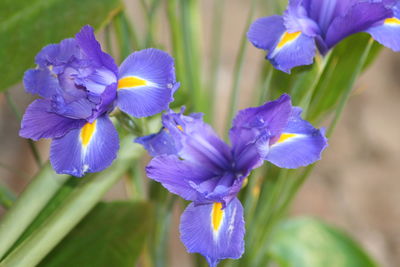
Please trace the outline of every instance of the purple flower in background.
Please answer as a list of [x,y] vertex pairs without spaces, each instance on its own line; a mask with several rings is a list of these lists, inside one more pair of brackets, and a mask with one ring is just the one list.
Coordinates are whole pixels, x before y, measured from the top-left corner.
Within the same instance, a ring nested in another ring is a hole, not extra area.
[[247,35],[251,43],[256,47],[268,51],[267,59],[278,69],[289,73],[293,67],[312,64],[317,48],[323,56],[335,45],[349,35],[360,32],[368,32],[377,41],[395,51],[400,51],[400,2],[396,0],[289,0],[289,4],[283,16],[275,15],[258,19],[251,25]]
[[136,142],[142,144],[149,152],[154,157],[146,168],[148,177],[159,182],[172,193],[176,194],[189,201],[193,202],[186,209],[181,218],[180,228],[181,238],[188,251],[192,253],[200,253],[205,256],[210,266],[216,266],[221,259],[230,258],[236,259],[241,257],[244,251],[244,237],[245,231],[243,213],[243,208],[237,196],[244,180],[254,168],[258,167],[266,160],[280,167],[287,168],[296,168],[310,164],[320,159],[321,153],[328,144],[323,131],[316,129],[309,123],[301,118],[301,109],[297,107],[292,107],[290,97],[285,94],[278,99],[258,107],[245,109],[239,112],[233,122],[233,126],[230,131],[231,147],[223,142],[209,125],[203,122],[201,114],[183,115],[183,110],[179,113],[168,112],[162,117],[163,127],[159,133],[136,139]]
[[167,108],[178,85],[175,80],[174,65],[173,59],[166,53],[156,49],[147,49],[133,53],[118,67],[111,56],[102,51],[100,45],[95,38],[92,27],[84,26],[74,38],[65,39],[58,44],[52,44],[45,47],[39,52],[35,59],[38,68],[28,70],[24,77],[24,84],[27,92],[38,95],[43,98],[34,101],[27,109],[22,120],[20,136],[37,140],[43,138],[52,138],[50,157],[51,164],[57,173],[64,173],[81,177],[87,172],[98,172],[108,167],[116,157],[119,146],[118,134],[108,115],[116,106],[125,112],[135,117],[143,117],[153,115]]

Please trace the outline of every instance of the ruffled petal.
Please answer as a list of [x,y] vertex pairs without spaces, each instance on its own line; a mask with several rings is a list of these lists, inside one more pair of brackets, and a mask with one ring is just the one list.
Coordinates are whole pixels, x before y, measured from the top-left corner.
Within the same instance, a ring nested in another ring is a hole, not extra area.
[[61,91],[57,77],[53,76],[49,69],[45,68],[46,69],[31,69],[25,72],[23,80],[24,86],[27,92],[33,94],[37,94],[43,98],[50,99],[53,95],[57,94]]
[[346,15],[337,17],[333,20],[328,29],[326,34],[325,41],[329,49],[349,35],[366,30],[380,21],[390,17],[393,15],[393,12],[389,9],[382,3],[375,3],[361,2],[363,3],[358,3],[349,8]]
[[85,124],[85,120],[77,120],[61,116],[55,113],[49,112],[51,103],[47,100],[38,99],[31,103],[27,109],[23,117],[21,124],[21,128],[19,134],[21,137],[28,138],[35,140],[43,138],[58,138],[63,136],[72,129],[76,129],[81,127]]
[[121,64],[119,72],[118,91],[118,107],[123,111],[135,117],[144,117],[156,114],[168,108],[169,103],[173,100],[173,94],[179,85],[176,81],[175,76],[174,59],[167,53],[157,49],[146,49],[132,54]]
[[367,32],[377,41],[381,44],[391,49],[396,52],[400,52],[400,19],[394,17],[384,20],[384,22],[380,25],[372,27],[365,32]]
[[235,197],[224,210],[221,203],[217,203],[197,206],[192,203],[185,210],[181,217],[180,227],[181,239],[189,253],[201,253],[206,259],[211,267],[215,267],[220,260],[228,258],[237,259],[241,257],[244,251],[244,237],[245,231],[242,205],[239,200]]
[[301,108],[293,108],[292,114],[286,127],[278,139],[271,144],[265,158],[267,160],[279,167],[292,169],[297,168],[311,164],[320,159],[322,152],[327,146],[327,141],[324,130],[315,129],[311,124],[300,117],[301,113]]
[[198,191],[191,184],[200,184],[204,181],[213,177],[213,175],[210,171],[199,164],[197,165],[180,159],[176,156],[172,155],[165,155],[153,158],[146,168],[146,172],[148,177],[160,183],[172,193],[176,194],[187,200],[194,201],[198,200]]
[[109,166],[117,156],[117,152],[119,148],[119,141],[118,134],[110,119],[106,115],[98,118],[92,123],[87,123],[81,128],[72,130],[62,137],[54,139],[51,145],[50,154],[50,162],[57,173],[69,174],[75,176],[80,177],[89,172],[98,172],[103,170]]

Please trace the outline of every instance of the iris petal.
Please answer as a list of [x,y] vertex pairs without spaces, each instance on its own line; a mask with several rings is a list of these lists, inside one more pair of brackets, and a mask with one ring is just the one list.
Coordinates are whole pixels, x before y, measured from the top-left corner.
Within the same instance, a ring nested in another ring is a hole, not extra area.
[[215,267],[220,260],[228,258],[236,259],[240,258],[244,251],[244,237],[245,231],[242,205],[236,197],[229,203],[225,209],[221,210],[221,205],[216,203],[196,206],[192,203],[185,210],[181,217],[180,230],[182,241],[190,253],[201,253],[206,259],[211,267]]
[[85,124],[82,128],[72,130],[62,137],[54,139],[51,144],[50,157],[51,164],[57,173],[65,173],[80,177],[84,175],[87,172],[98,172],[108,167],[116,157],[119,146],[119,141],[118,134],[110,119],[106,116],[101,116],[94,122]]

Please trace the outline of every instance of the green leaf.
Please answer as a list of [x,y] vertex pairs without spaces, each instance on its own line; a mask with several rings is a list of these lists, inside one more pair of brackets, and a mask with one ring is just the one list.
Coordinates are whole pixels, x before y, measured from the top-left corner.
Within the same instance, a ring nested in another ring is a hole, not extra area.
[[129,267],[134,266],[141,252],[147,236],[152,228],[152,207],[149,203],[139,202],[114,202],[112,203],[101,203],[96,206],[61,242],[39,265],[43,267],[61,266],[110,267],[108,266]]
[[[335,106],[343,97],[353,85],[357,77],[366,66],[369,65],[376,56],[379,51],[375,43],[372,50],[368,45],[370,38],[367,34],[362,33],[348,37],[343,41],[333,50],[323,74],[318,84],[311,102],[308,119],[312,121],[315,121],[319,119],[327,112],[334,108]],[[365,58],[364,55],[366,51],[370,54]]]
[[104,22],[108,20],[121,9],[121,4],[120,0],[72,0],[68,1],[62,0],[1,0],[0,5],[0,56],[1,60],[0,71],[2,77],[0,80],[0,91],[22,80],[23,74],[25,70],[34,65],[34,57],[41,49],[44,46],[51,43],[56,43],[67,37],[72,37],[84,24],[90,24],[96,28],[100,27]]
[[269,256],[281,266],[290,267],[361,267],[374,267],[378,265],[367,255],[359,245],[343,232],[316,219],[304,217],[305,218],[298,218],[285,221],[278,226],[272,237],[268,251]]

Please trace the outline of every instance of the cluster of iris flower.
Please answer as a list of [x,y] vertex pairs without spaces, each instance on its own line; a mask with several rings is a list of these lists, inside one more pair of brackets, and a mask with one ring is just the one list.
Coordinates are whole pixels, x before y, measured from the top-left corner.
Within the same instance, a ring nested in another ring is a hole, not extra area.
[[[279,167],[291,169],[309,165],[320,159],[322,151],[327,147],[327,140],[323,129],[317,129],[301,118],[301,108],[292,106],[290,96],[282,95],[279,99],[239,111],[233,121],[229,134],[231,145],[226,144],[202,118],[202,114],[196,113],[184,115],[184,107],[178,114],[168,108],[179,85],[175,80],[174,60],[166,53],[156,49],[147,49],[133,53],[118,67],[111,56],[102,51],[90,26],[84,26],[75,37],[44,47],[35,58],[37,68],[25,72],[24,83],[27,92],[41,96],[26,109],[21,125],[20,136],[36,140],[43,138],[52,138],[50,161],[56,172],[80,177],[89,172],[99,172],[108,167],[116,157],[119,146],[118,134],[109,117],[110,113],[116,108],[134,117],[151,116],[166,110],[162,117],[162,127],[158,133],[137,138],[135,142],[143,145],[153,158],[146,168],[147,176],[163,185],[167,190],[191,202],[182,215],[180,225],[181,238],[188,251],[202,254],[211,266],[216,266],[220,260],[228,258],[240,258],[244,251],[245,226],[242,206],[237,196],[245,180],[253,170],[268,161]],[[284,16],[272,16],[256,20],[249,29],[248,38],[257,47],[269,51],[267,58],[278,69],[288,72],[294,67],[312,63],[317,49],[323,56],[336,44],[348,35],[362,31],[368,32],[379,42],[396,51],[400,50],[400,24],[399,1],[385,0],[290,0]]]

